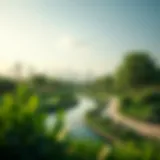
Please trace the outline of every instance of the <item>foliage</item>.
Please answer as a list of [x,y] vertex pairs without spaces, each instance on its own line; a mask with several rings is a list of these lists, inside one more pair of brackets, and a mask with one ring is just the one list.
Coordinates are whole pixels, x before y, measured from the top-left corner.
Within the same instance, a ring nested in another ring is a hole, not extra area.
[[[109,94],[114,94],[116,89],[122,91],[127,90],[121,98],[122,111],[124,113],[142,120],[147,120],[153,122],[160,122],[159,116],[160,112],[160,92],[156,89],[149,89],[149,86],[158,85],[160,84],[160,69],[149,55],[147,52],[135,51],[126,56],[122,65],[118,69],[117,73],[112,76],[108,75],[99,78],[94,82],[86,87],[89,94],[97,100],[98,104],[98,109],[88,113],[87,116],[87,122],[90,123],[91,128],[96,126],[99,129],[104,133],[112,136],[114,140],[111,152],[108,152],[108,145],[96,143],[92,141],[88,141],[84,140],[79,142],[71,141],[66,135],[63,119],[65,114],[62,108],[75,104],[76,100],[74,92],[75,86],[68,82],[48,79],[45,75],[37,75],[31,80],[33,87],[31,88],[27,86],[21,85],[15,91],[16,84],[13,80],[1,78],[0,83],[1,100],[0,103],[0,151],[1,159],[10,159],[12,158],[25,160],[29,159],[34,160],[41,160],[43,159],[48,160],[52,159],[59,160],[106,160],[154,160],[160,160],[160,152],[159,154],[160,143],[146,139],[138,135],[130,129],[126,128],[118,123],[116,124],[109,120],[100,116],[103,110],[104,102],[105,104]],[[42,107],[48,110],[53,110],[57,111],[57,116],[55,125],[51,130],[47,130],[44,122],[46,119],[46,111],[38,112]]]
[[46,116],[44,113],[37,113],[36,111],[38,108],[38,98],[35,94],[30,96],[27,101],[25,97],[27,91],[26,87],[20,86],[17,90],[16,94],[9,94],[3,96],[3,102],[0,108],[0,125],[1,123],[0,132],[0,155],[5,159],[17,158],[18,159],[51,159],[51,157],[56,157],[57,159],[65,157],[65,144],[61,145],[53,136],[52,133],[47,133],[44,125],[44,121]]
[[124,59],[123,63],[121,65],[118,69],[116,75],[116,84],[117,88],[121,89],[125,89],[141,87],[148,85],[152,85],[155,84],[156,80],[157,76],[158,78],[157,71],[157,67],[155,63],[151,57],[150,57],[148,52],[138,51],[134,51],[129,53],[128,54]]
[[[3,100],[1,104],[0,111],[0,154],[3,159],[14,159],[12,158],[24,160],[30,159],[33,160],[37,159],[38,160],[49,160],[54,158],[56,160],[76,160],[97,159],[96,155],[98,151],[98,145],[93,143],[82,142],[78,142],[74,143],[68,140],[63,131],[64,124],[63,122],[64,112],[62,111],[57,112],[57,121],[55,125],[51,131],[47,131],[44,122],[46,118],[46,114],[41,112],[37,112],[39,105],[39,100],[38,96],[33,93],[32,95],[28,96],[29,90],[27,86],[20,85],[15,93],[7,94],[3,96]],[[25,99],[27,95],[29,99]]]
[[159,123],[160,121],[160,116],[159,118],[160,110],[160,94],[159,90],[150,88],[151,89],[147,88],[148,89],[142,89],[137,92],[138,91],[134,92],[133,91],[130,95],[129,92],[126,96],[125,94],[120,98],[121,104],[121,111],[125,114],[134,118],[136,118],[140,120],[146,121],[154,123]]
[[40,111],[52,112],[56,111],[60,109],[67,109],[71,107],[74,107],[77,103],[77,99],[75,95],[71,92],[67,92],[63,91],[65,92],[56,92],[56,94],[54,93],[42,94],[38,95],[40,96],[40,108],[39,106]]
[[44,75],[40,74],[38,75],[34,75],[31,80],[34,85],[36,86],[40,86],[46,84],[48,81],[47,77]]
[[4,94],[4,93],[13,91],[16,87],[16,82],[13,80],[8,78],[2,77],[0,77],[0,94]]
[[124,144],[119,144],[114,146],[112,156],[111,154],[111,159],[120,160],[151,160],[160,160],[160,155],[158,149],[159,151],[159,145],[153,145],[153,143],[151,142],[140,142],[137,144],[133,141],[135,140],[131,140],[129,141],[122,143]]
[[114,90],[114,79],[111,75],[107,75],[107,76],[100,77],[96,80],[94,84],[96,86],[94,87],[98,89],[96,90],[104,91],[110,93],[112,93]]
[[87,114],[86,119],[87,117],[87,122],[91,128],[95,128],[93,130],[97,129],[100,133],[104,133],[107,138],[108,136],[108,142],[111,137],[111,135],[114,139],[112,141],[112,151],[108,156],[108,160],[134,160],[151,160],[155,159],[156,160],[160,160],[160,156],[159,149],[160,145],[159,140],[157,143],[156,141],[147,139],[137,134],[131,130],[118,123],[115,123],[107,118],[103,118],[98,115],[96,117],[95,114],[99,111],[95,111],[100,109],[98,107],[94,112],[93,110]]

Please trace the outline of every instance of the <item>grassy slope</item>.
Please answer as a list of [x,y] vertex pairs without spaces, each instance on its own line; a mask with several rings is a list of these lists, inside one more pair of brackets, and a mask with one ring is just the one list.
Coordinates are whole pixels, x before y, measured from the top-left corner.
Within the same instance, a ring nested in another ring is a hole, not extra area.
[[153,123],[160,123],[160,119],[158,115],[159,113],[160,115],[160,92],[158,89],[148,88],[144,88],[146,89],[133,90],[129,92],[124,94],[125,95],[120,96],[121,102],[121,112],[127,116],[129,116],[133,118],[135,118],[142,121],[147,121]]

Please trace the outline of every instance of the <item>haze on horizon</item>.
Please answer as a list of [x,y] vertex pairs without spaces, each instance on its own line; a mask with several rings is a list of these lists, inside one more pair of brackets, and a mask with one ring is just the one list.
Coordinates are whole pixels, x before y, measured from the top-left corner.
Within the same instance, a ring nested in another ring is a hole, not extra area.
[[0,72],[2,73],[9,74],[10,67],[17,62],[21,62],[27,71],[29,66],[35,68],[35,70],[55,75],[70,74],[81,76],[85,76],[89,73],[97,76],[106,73],[113,71],[120,62],[123,56],[127,51],[134,50],[145,50],[151,52],[156,59],[160,60],[159,50],[160,52],[160,34],[159,30],[160,24],[160,2],[157,0],[136,0],[132,1],[124,0],[47,0],[37,0],[33,1],[29,0],[0,0]]

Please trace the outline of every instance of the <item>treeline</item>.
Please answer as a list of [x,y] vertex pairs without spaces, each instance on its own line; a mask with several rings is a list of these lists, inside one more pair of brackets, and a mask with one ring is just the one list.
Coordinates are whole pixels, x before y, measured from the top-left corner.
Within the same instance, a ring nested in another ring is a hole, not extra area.
[[134,118],[145,121],[156,123],[160,123],[160,116],[159,118],[160,110],[160,63],[151,57],[151,53],[142,51],[133,51],[127,53],[122,62],[112,75],[106,75],[98,78],[93,83],[88,85],[88,90],[93,93],[102,93],[118,95],[121,101],[122,109],[123,113]]
[[112,92],[117,91],[115,92],[121,91],[125,91],[131,89],[136,89],[146,87],[156,87],[158,88],[160,84],[160,68],[159,63],[158,63],[151,57],[149,52],[137,51],[131,51],[133,52],[128,52],[119,67],[110,75],[102,76],[96,79],[90,86],[93,90],[97,90]]
[[16,83],[17,85],[16,81],[10,78],[2,77],[0,77],[0,95],[4,94],[4,93],[12,91],[16,88]]

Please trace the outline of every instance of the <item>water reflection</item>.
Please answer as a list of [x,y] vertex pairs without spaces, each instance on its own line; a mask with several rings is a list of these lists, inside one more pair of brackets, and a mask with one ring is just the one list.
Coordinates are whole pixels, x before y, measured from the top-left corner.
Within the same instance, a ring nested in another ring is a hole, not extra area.
[[[81,97],[79,97],[79,101],[78,105],[71,109],[67,111],[66,110],[65,119],[65,126],[69,131],[69,133],[72,137],[77,138],[95,138],[93,139],[98,138],[86,125],[85,120],[85,116],[86,112],[95,107],[95,102],[92,100],[87,98]],[[51,129],[53,127],[56,120],[56,118],[55,114],[50,114],[47,119],[47,128]]]

